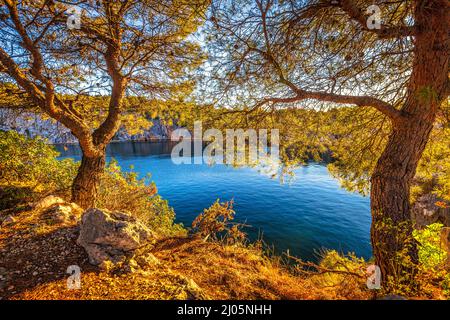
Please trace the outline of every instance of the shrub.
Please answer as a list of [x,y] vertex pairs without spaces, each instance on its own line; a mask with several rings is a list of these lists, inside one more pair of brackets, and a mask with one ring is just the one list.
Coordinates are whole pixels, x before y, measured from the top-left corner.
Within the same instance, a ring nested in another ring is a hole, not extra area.
[[4,186],[0,186],[0,210],[2,210],[19,207],[21,204],[25,204],[28,202],[33,200],[33,191],[31,188],[25,187],[8,186],[2,185]]
[[49,145],[42,138],[28,138],[14,131],[0,131],[0,184],[7,195],[5,199],[2,195],[3,206],[7,206],[8,199],[16,198],[16,200],[25,199],[29,200],[41,196],[51,194],[68,194],[72,180],[76,173],[77,165],[73,160],[69,159],[59,160],[56,158],[59,154],[53,147]]
[[418,242],[419,268],[419,273],[417,280],[421,287],[421,291],[425,294],[433,297],[436,283],[442,291],[442,294],[448,298],[450,298],[450,275],[446,269],[446,262],[447,254],[446,249],[441,241],[441,236],[443,225],[439,223],[434,223],[421,230],[415,230],[413,233],[414,239]]
[[419,255],[419,261],[422,267],[426,270],[430,270],[443,269],[447,255],[446,250],[442,247],[441,238],[440,240],[443,225],[439,223],[435,223],[428,226],[422,230],[415,230],[413,234],[414,238],[418,241]]
[[244,241],[246,235],[240,230],[241,224],[232,222],[236,213],[233,209],[233,201],[221,203],[217,200],[210,208],[204,209],[203,213],[196,217],[192,224],[193,232],[207,239],[210,238],[214,240],[218,240],[221,237],[229,243],[240,242]]

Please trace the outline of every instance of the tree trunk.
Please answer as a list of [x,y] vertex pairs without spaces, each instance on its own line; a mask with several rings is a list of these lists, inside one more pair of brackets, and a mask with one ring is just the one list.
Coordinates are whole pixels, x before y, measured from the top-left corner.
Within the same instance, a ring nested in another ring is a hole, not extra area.
[[[109,107],[108,115],[104,122],[92,133],[91,137],[82,135],[77,137],[79,141],[81,149],[83,153],[82,160],[77,175],[72,184],[72,201],[86,209],[95,206],[101,176],[105,167],[105,160],[106,146],[111,140],[119,128],[121,123],[120,118],[121,103],[125,89],[126,84],[126,80],[114,70],[110,70],[110,74],[114,74],[112,92]],[[110,61],[111,65],[115,63]]]
[[414,38],[414,59],[412,71],[406,94],[405,102],[402,108],[402,119],[393,123],[393,128],[385,149],[377,163],[371,179],[371,207],[372,217],[371,240],[376,263],[381,268],[382,286],[390,291],[406,289],[412,289],[416,286],[414,279],[418,257],[416,244],[412,237],[413,224],[410,214],[410,187],[416,172],[417,167],[428,140],[436,118],[439,108],[448,95],[449,39],[449,31],[450,13],[448,0],[415,0],[415,21],[421,31]]
[[416,171],[417,166],[427,142],[435,119],[409,121],[404,127],[394,128],[386,147],[376,166],[371,179],[371,207],[372,217],[371,238],[373,251],[377,265],[380,269],[384,288],[392,291],[403,288],[411,288],[415,287],[414,279],[416,266],[418,262],[417,248],[412,236],[413,225],[410,213],[410,187]]
[[82,160],[76,177],[73,182],[72,187],[72,201],[86,209],[94,206],[97,196],[101,176],[103,173],[105,166],[105,151],[101,156],[95,157],[88,157],[84,155],[82,156]]

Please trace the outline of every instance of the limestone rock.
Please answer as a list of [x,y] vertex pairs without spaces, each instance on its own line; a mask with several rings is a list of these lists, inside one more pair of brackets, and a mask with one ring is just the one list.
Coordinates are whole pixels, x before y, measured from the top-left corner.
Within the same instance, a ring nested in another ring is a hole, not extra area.
[[[13,108],[0,108],[0,130],[14,130],[29,137],[33,137],[40,136],[48,140],[49,143],[56,144],[76,144],[78,140],[67,127],[52,119],[43,118],[40,114],[29,111],[17,110]],[[165,139],[170,139],[171,132],[177,128],[176,124],[171,126],[164,124],[160,119],[149,119],[149,127],[145,128],[142,133],[132,135],[128,133],[125,127],[122,125],[113,138],[112,141],[141,141]]]
[[412,207],[411,211],[411,215],[414,222],[415,222],[416,228],[420,229],[430,224],[438,222],[444,224],[444,226],[450,227],[450,208],[442,208],[437,206],[436,204],[439,200],[436,195],[432,194],[427,194],[418,198]]
[[52,119],[42,117],[39,113],[35,113],[30,111],[16,110],[19,108],[0,108],[0,130],[14,130],[29,137],[41,136],[44,138],[48,139],[49,143],[76,143],[77,139],[73,136],[68,128],[56,121]]
[[74,203],[56,204],[47,209],[45,213],[48,218],[57,223],[67,223],[71,222],[76,221],[78,217],[82,214],[83,210],[79,206]]
[[63,204],[66,202],[61,198],[56,196],[50,195],[46,197],[37,202],[34,206],[35,209],[37,210],[41,210],[49,208],[54,205],[57,204]]
[[36,211],[37,210],[43,212],[43,217],[51,221],[59,224],[64,223],[72,222],[77,220],[81,215],[83,213],[83,209],[74,203],[69,203],[65,202],[62,198],[56,196],[50,195],[33,204]]
[[135,218],[127,214],[119,212],[112,212],[102,209],[91,208],[84,212],[81,221],[80,234],[76,242],[85,249],[88,255],[91,264],[101,266],[109,262],[114,264],[124,262],[128,258],[133,256],[135,250],[144,246],[149,246],[155,242],[156,238],[155,234],[148,228]]

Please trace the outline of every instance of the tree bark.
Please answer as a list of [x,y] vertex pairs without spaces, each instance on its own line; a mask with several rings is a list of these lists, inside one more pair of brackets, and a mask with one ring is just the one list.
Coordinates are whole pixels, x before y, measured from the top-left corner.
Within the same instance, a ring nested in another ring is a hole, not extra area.
[[371,178],[371,207],[372,217],[371,238],[376,264],[380,267],[383,285],[389,292],[404,288],[413,289],[416,285],[414,277],[418,260],[417,248],[412,236],[413,224],[410,214],[410,187],[416,172],[417,167],[434,125],[439,108],[448,95],[449,39],[448,33],[450,21],[449,5],[447,0],[416,0],[415,7],[415,19],[420,31],[415,37],[414,62],[404,104],[401,110],[401,118],[393,122],[393,128],[384,151],[378,161]]
[[419,161],[427,143],[434,122],[431,118],[427,120],[408,121],[405,127],[394,128],[386,147],[376,166],[371,179],[371,209],[372,215],[371,238],[373,251],[377,266],[381,269],[382,280],[385,288],[391,291],[404,287],[415,288],[414,278],[418,261],[418,255],[417,248],[412,236],[413,224],[410,214],[410,187],[416,171]]
[[81,163],[77,175],[72,184],[72,201],[86,209],[95,206],[95,201],[96,201],[101,177],[105,167],[105,151],[101,156],[88,157],[83,154]]

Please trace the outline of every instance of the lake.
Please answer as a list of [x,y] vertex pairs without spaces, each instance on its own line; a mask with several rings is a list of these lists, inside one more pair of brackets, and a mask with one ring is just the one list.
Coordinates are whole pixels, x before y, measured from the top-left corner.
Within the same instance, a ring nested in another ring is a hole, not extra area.
[[[252,241],[262,235],[263,241],[275,247],[277,254],[289,249],[291,254],[306,260],[316,260],[317,252],[324,248],[335,249],[342,253],[353,252],[359,257],[371,258],[370,233],[370,198],[341,189],[338,181],[331,177],[325,165],[313,163],[294,170],[295,176],[292,181],[281,183],[279,179],[273,179],[252,168],[235,168],[224,165],[190,165],[186,164],[176,165],[171,161],[170,153],[173,143],[167,142],[122,142],[109,144],[107,151],[108,159],[115,158],[124,170],[129,170],[130,166],[142,176],[151,173],[160,195],[169,201],[169,205],[175,209],[177,222],[190,226],[194,218],[217,199],[224,201],[234,199],[237,220],[252,226],[245,229]],[[57,145],[62,157],[72,157],[79,160],[81,154],[78,146],[68,145],[65,149]]]

